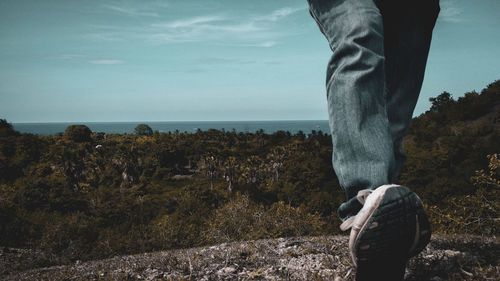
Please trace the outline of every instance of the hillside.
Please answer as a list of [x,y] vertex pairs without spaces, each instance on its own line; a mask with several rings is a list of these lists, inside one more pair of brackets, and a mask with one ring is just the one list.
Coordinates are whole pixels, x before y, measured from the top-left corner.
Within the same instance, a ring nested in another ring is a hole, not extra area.
[[[28,269],[25,261],[33,257],[14,250],[0,253],[0,266],[3,270],[0,278],[7,280],[336,280],[354,280],[355,274],[352,270],[351,262],[347,254],[347,236],[320,236],[312,237],[280,238],[241,242],[235,242],[206,247],[165,251],[127,256],[120,256],[103,260],[83,262],[78,261],[70,265]],[[474,236],[456,236],[434,235],[430,244],[424,252],[409,262],[405,280],[496,280],[500,273],[500,241],[496,238],[489,238]],[[28,267],[37,265],[32,263]]]
[[[94,132],[84,125],[70,125],[63,134],[44,136],[17,133],[6,120],[0,119],[0,249],[18,249],[15,254],[31,253],[37,267],[68,264],[134,254],[184,248],[201,247],[236,241],[250,241],[283,237],[320,236],[340,234],[337,208],[345,198],[331,165],[332,147],[330,134],[314,130],[309,134],[279,131],[272,134],[211,130],[192,133],[162,133],[139,129],[134,135],[107,134]],[[431,99],[432,105],[429,111],[413,119],[410,129],[404,140],[404,148],[408,158],[399,178],[400,183],[409,187],[422,197],[435,233],[473,235],[494,237],[500,234],[500,102],[500,79],[478,93],[471,92],[456,100],[445,92]],[[31,257],[22,262],[29,265]],[[11,256],[8,250],[1,255]]]

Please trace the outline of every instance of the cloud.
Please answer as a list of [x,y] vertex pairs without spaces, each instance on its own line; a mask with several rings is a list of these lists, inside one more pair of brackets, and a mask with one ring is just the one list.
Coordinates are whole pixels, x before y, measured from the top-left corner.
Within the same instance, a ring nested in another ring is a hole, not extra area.
[[284,7],[267,14],[242,17],[233,17],[218,15],[208,15],[179,19],[171,22],[151,24],[151,27],[156,30],[149,38],[153,41],[158,42],[175,43],[209,41],[215,42],[220,45],[222,41],[229,45],[252,47],[263,47],[268,48],[276,45],[275,39],[281,36],[285,36],[283,32],[280,33],[273,31],[277,22],[295,13],[304,9],[304,7],[298,8]]
[[[122,31],[98,31],[90,33],[84,35],[87,39],[96,41],[107,42],[122,42],[126,40],[130,37],[130,36],[126,34]],[[119,30],[118,27],[117,30]]]
[[230,58],[210,57],[204,57],[194,60],[194,63],[198,65],[211,65],[232,64],[250,64],[255,63],[257,62],[253,60],[249,60],[234,58]]
[[233,44],[229,43],[219,44],[222,45],[228,46],[243,47],[249,47],[266,48],[270,48],[276,46],[278,43],[275,41],[262,41],[264,42],[248,43],[235,43]]
[[60,55],[56,55],[47,57],[48,59],[65,60],[71,60],[84,57],[83,55],[77,54],[58,54]]
[[159,17],[158,13],[154,12],[147,11],[143,11],[130,7],[124,7],[115,5],[103,4],[102,7],[117,13],[129,16],[134,16],[155,17]]
[[205,24],[210,24],[218,21],[222,21],[226,19],[225,18],[218,16],[200,16],[202,17],[197,17],[179,20],[174,21],[166,24],[153,24],[153,26],[163,27],[170,28],[188,28],[197,26]]
[[[192,43],[201,42],[216,45],[247,47],[270,48],[276,46],[279,39],[291,35],[290,29],[284,30],[278,25],[280,21],[306,8],[284,7],[276,10],[258,15],[253,14],[225,14],[219,13],[207,14],[191,17],[183,17],[164,22],[156,21],[127,27],[119,26],[109,27],[90,26],[94,29],[85,36],[91,39],[101,41],[122,41],[141,40],[155,44]],[[143,13],[143,11],[126,9],[116,6],[106,5],[107,8],[126,13]]]
[[273,47],[278,44],[274,41],[267,41],[265,42],[259,43],[254,45],[255,47],[259,47],[268,48]]
[[439,16],[439,20],[446,22],[450,22],[454,23],[462,21],[462,11],[454,0],[445,0],[440,3],[441,10]]
[[125,62],[121,60],[111,59],[100,59],[98,60],[93,60],[89,61],[90,64],[103,65],[113,65],[122,64]]
[[154,40],[161,40],[169,42],[191,42],[213,40],[217,40],[226,36],[258,31],[262,30],[252,22],[246,21],[243,22],[234,20],[230,18],[217,15],[207,15],[198,17],[188,18],[177,20],[170,22],[150,25],[156,32],[150,37]]
[[115,59],[107,59],[109,58],[101,59],[94,59],[86,61],[85,58],[89,59],[89,56],[87,56],[79,54],[60,54],[58,55],[57,55],[46,57],[47,59],[60,60],[68,61],[73,60],[73,61],[77,60],[77,62],[85,62],[85,61],[91,64],[100,65],[111,65],[124,64],[125,62],[126,61]]
[[210,16],[205,16],[182,19],[166,23],[156,24],[151,24],[151,28],[155,31],[149,37],[150,41],[168,43],[178,43],[208,41],[216,41],[221,42],[228,38],[236,39],[243,34],[250,36],[254,35],[258,31],[262,29],[251,22],[239,22],[226,17],[209,15]]
[[300,8],[284,7],[279,9],[278,9],[267,15],[255,17],[255,20],[275,22],[291,15],[299,11],[307,9],[304,7]]

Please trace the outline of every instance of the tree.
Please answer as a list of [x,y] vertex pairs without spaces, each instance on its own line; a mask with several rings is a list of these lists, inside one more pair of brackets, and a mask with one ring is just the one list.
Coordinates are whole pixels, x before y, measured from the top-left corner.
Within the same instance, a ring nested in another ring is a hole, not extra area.
[[429,98],[429,102],[430,101],[432,105],[430,109],[431,112],[440,112],[449,104],[454,101],[452,97],[451,98],[451,94],[445,91],[435,98]]
[[247,161],[243,163],[242,168],[242,172],[241,176],[245,181],[245,183],[250,184],[255,184],[259,185],[263,178],[262,172],[264,169],[263,160],[259,157],[255,155],[252,155],[245,160]]
[[213,183],[216,178],[218,174],[219,159],[212,154],[209,154],[202,159],[201,168],[201,169],[205,171],[206,175],[210,177],[210,182],[211,190],[213,190],[214,185]]
[[87,126],[83,125],[71,125],[66,128],[64,136],[75,142],[90,142],[91,140],[91,136],[92,132]]
[[224,179],[229,183],[227,190],[230,192],[232,191],[234,187],[234,183],[238,181],[237,177],[239,173],[240,164],[239,166],[238,161],[234,156],[230,156],[224,161],[223,168],[223,175]]
[[288,156],[289,152],[287,148],[283,146],[277,146],[273,148],[273,149],[266,157],[268,161],[267,164],[271,173],[272,182],[279,181],[280,175],[283,168],[283,163]]
[[14,135],[17,133],[13,128],[12,124],[8,123],[7,120],[4,119],[0,119],[0,136],[7,136]]
[[146,124],[140,124],[136,126],[134,130],[137,135],[148,136],[152,135],[153,133],[153,129],[152,131],[151,127]]

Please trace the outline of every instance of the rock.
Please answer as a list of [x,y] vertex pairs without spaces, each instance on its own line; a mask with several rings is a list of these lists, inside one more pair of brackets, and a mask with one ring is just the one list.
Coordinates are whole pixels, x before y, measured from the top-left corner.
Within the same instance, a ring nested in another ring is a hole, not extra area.
[[217,272],[217,275],[228,275],[234,273],[236,270],[236,268],[232,267],[225,267],[221,269]]
[[444,253],[446,256],[451,258],[454,257],[458,256],[462,253],[461,252],[452,250],[445,250]]
[[154,280],[162,277],[162,274],[160,274],[158,269],[155,269],[149,268],[144,271],[145,279],[146,280]]

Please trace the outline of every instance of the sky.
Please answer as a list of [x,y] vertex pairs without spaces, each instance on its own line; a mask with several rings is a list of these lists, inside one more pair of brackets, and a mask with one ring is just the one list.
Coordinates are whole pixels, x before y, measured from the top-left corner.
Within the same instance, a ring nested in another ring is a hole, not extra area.
[[[255,0],[249,1],[225,0],[0,0],[0,117],[14,123],[25,122],[109,122],[132,121],[212,121],[243,120],[328,120],[325,84],[326,66],[331,54],[328,44],[309,14],[306,0]],[[435,27],[422,90],[414,115],[424,113],[430,106],[428,99],[448,90],[456,99],[469,91],[479,91],[500,77],[500,0],[441,0],[441,12]]]

